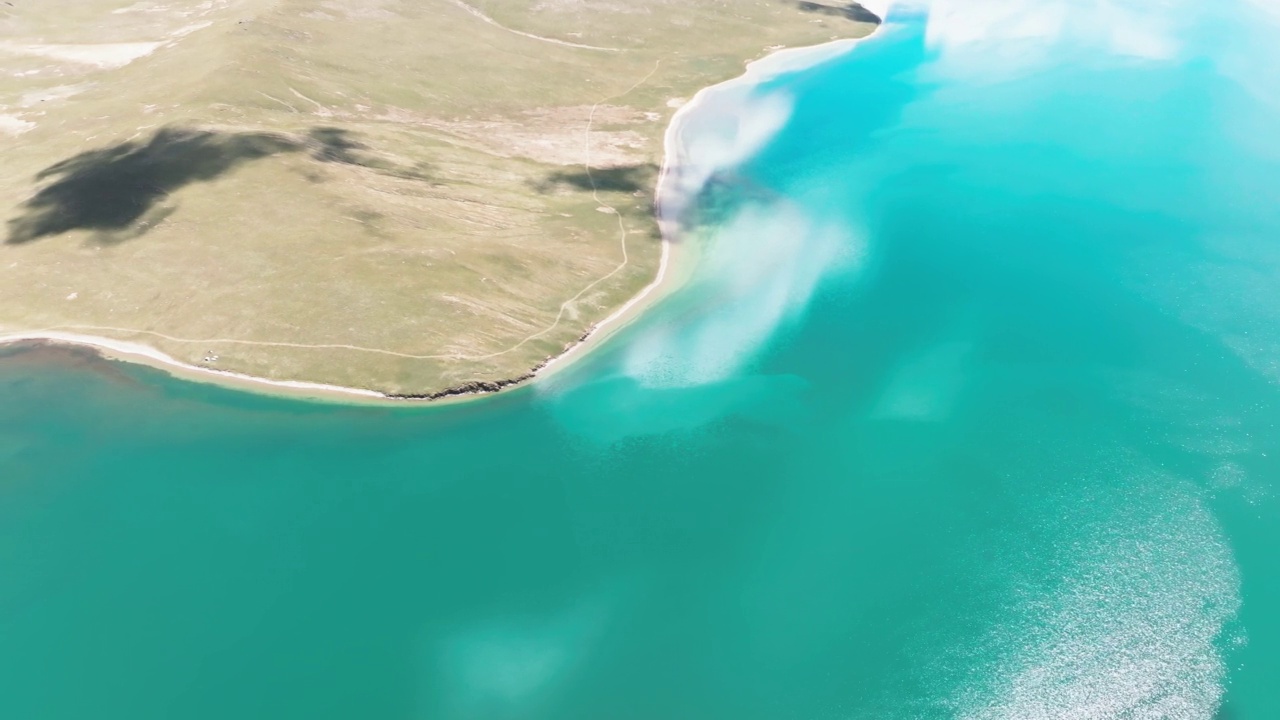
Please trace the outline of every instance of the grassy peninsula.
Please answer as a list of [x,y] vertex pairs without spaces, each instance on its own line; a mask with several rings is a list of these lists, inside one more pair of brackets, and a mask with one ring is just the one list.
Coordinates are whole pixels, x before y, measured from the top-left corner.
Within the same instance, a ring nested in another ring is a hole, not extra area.
[[541,0],[14,0],[0,7],[0,207],[0,335],[43,332],[91,335],[152,347],[184,363],[263,378],[321,383],[394,394],[424,395],[524,376],[578,339],[652,280],[662,247],[651,207],[665,128],[676,108],[699,89],[739,74],[744,63],[775,49],[867,34],[875,20],[858,5],[785,1]]

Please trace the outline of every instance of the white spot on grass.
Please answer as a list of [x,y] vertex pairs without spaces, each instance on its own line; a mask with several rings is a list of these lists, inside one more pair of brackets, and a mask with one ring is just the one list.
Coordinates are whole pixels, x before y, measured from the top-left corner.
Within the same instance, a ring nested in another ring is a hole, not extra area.
[[139,2],[126,7],[113,10],[111,14],[122,14],[143,12],[144,13],[155,13],[164,12],[169,9],[163,6],[158,6],[152,3],[144,2]]
[[0,114],[0,132],[12,136],[20,135],[33,129],[36,127],[36,123],[26,120],[14,115]]
[[153,52],[165,42],[136,42],[138,43],[76,44],[37,44],[21,45],[14,43],[0,43],[0,52],[38,57],[93,66],[102,69],[112,69],[122,67]]

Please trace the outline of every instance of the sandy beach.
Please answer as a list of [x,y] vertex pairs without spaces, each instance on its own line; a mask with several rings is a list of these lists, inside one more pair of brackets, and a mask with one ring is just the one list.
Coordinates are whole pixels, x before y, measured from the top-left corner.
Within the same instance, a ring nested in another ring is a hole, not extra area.
[[[808,47],[781,49],[747,64],[744,74],[701,90],[676,110],[664,135],[664,157],[654,196],[662,238],[659,270],[651,283],[594,327],[577,342],[523,378],[504,383],[499,392],[459,392],[432,399],[397,397],[366,389],[301,381],[269,379],[185,363],[145,344],[53,329],[0,332],[0,344],[45,343],[90,348],[106,359],[140,364],[159,369],[179,378],[272,395],[349,404],[439,404],[480,399],[526,385],[564,369],[641,316],[646,309],[681,286],[692,276],[696,265],[696,248],[681,246],[678,218],[686,203],[721,164],[744,159],[740,157],[699,159],[691,153],[683,138],[691,119],[710,114],[734,123],[742,115],[752,88],[777,76],[820,64],[844,53],[858,43],[875,35],[879,29],[863,38],[840,39]],[[754,147],[743,148],[747,155]]]

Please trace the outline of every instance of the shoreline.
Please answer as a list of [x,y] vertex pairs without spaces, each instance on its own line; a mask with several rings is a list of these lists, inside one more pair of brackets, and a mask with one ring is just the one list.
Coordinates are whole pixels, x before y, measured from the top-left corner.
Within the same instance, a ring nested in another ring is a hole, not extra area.
[[[576,343],[519,377],[492,381],[476,381],[434,393],[419,395],[394,395],[368,389],[297,380],[277,380],[186,363],[143,343],[55,330],[0,333],[0,347],[28,344],[45,344],[86,348],[106,360],[139,364],[168,373],[176,378],[271,396],[355,405],[442,405],[497,396],[511,388],[526,386],[564,369],[598,345],[639,318],[648,307],[675,290],[692,275],[692,265],[686,257],[679,274],[673,271],[676,256],[691,254],[691,248],[677,249],[679,230],[676,218],[683,206],[683,187],[672,188],[683,172],[697,167],[680,163],[685,154],[680,137],[694,111],[707,106],[709,96],[741,93],[782,74],[809,68],[842,55],[858,43],[876,36],[884,25],[884,20],[863,37],[838,39],[810,46],[780,49],[747,63],[741,75],[703,88],[675,111],[663,136],[663,158],[654,194],[656,219],[662,239],[658,272],[653,280],[616,310],[586,330]],[[741,102],[728,101],[719,108],[720,114],[741,115]]]
[[[532,380],[549,376],[571,364],[574,359],[634,322],[644,310],[678,288],[691,275],[696,258],[685,257],[679,273],[672,272],[679,265],[672,257],[694,254],[692,249],[675,242],[679,235],[677,216],[682,208],[671,186],[689,166],[681,162],[683,147],[680,137],[692,115],[706,104],[711,96],[751,89],[780,75],[810,68],[845,54],[858,44],[877,36],[885,26],[892,0],[886,2],[876,1],[870,9],[881,19],[866,35],[854,38],[839,38],[809,46],[777,49],[757,59],[747,61],[742,74],[700,89],[673,114],[663,135],[663,157],[654,193],[656,219],[662,240],[662,249],[658,272],[653,281],[611,314],[588,329],[577,342],[560,354],[551,358],[531,372]],[[731,115],[741,116],[743,108],[730,102]]]

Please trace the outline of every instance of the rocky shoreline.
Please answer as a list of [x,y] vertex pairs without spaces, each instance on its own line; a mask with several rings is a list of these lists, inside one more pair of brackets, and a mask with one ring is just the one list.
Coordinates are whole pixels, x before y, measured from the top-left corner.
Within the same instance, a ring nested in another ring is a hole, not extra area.
[[566,345],[560,356],[549,356],[525,373],[517,377],[490,381],[476,380],[432,393],[410,394],[382,394],[388,400],[419,401],[431,401],[457,397],[493,394],[533,379],[544,369],[559,357],[562,357],[587,340],[599,329],[600,325],[592,325],[575,341]]

